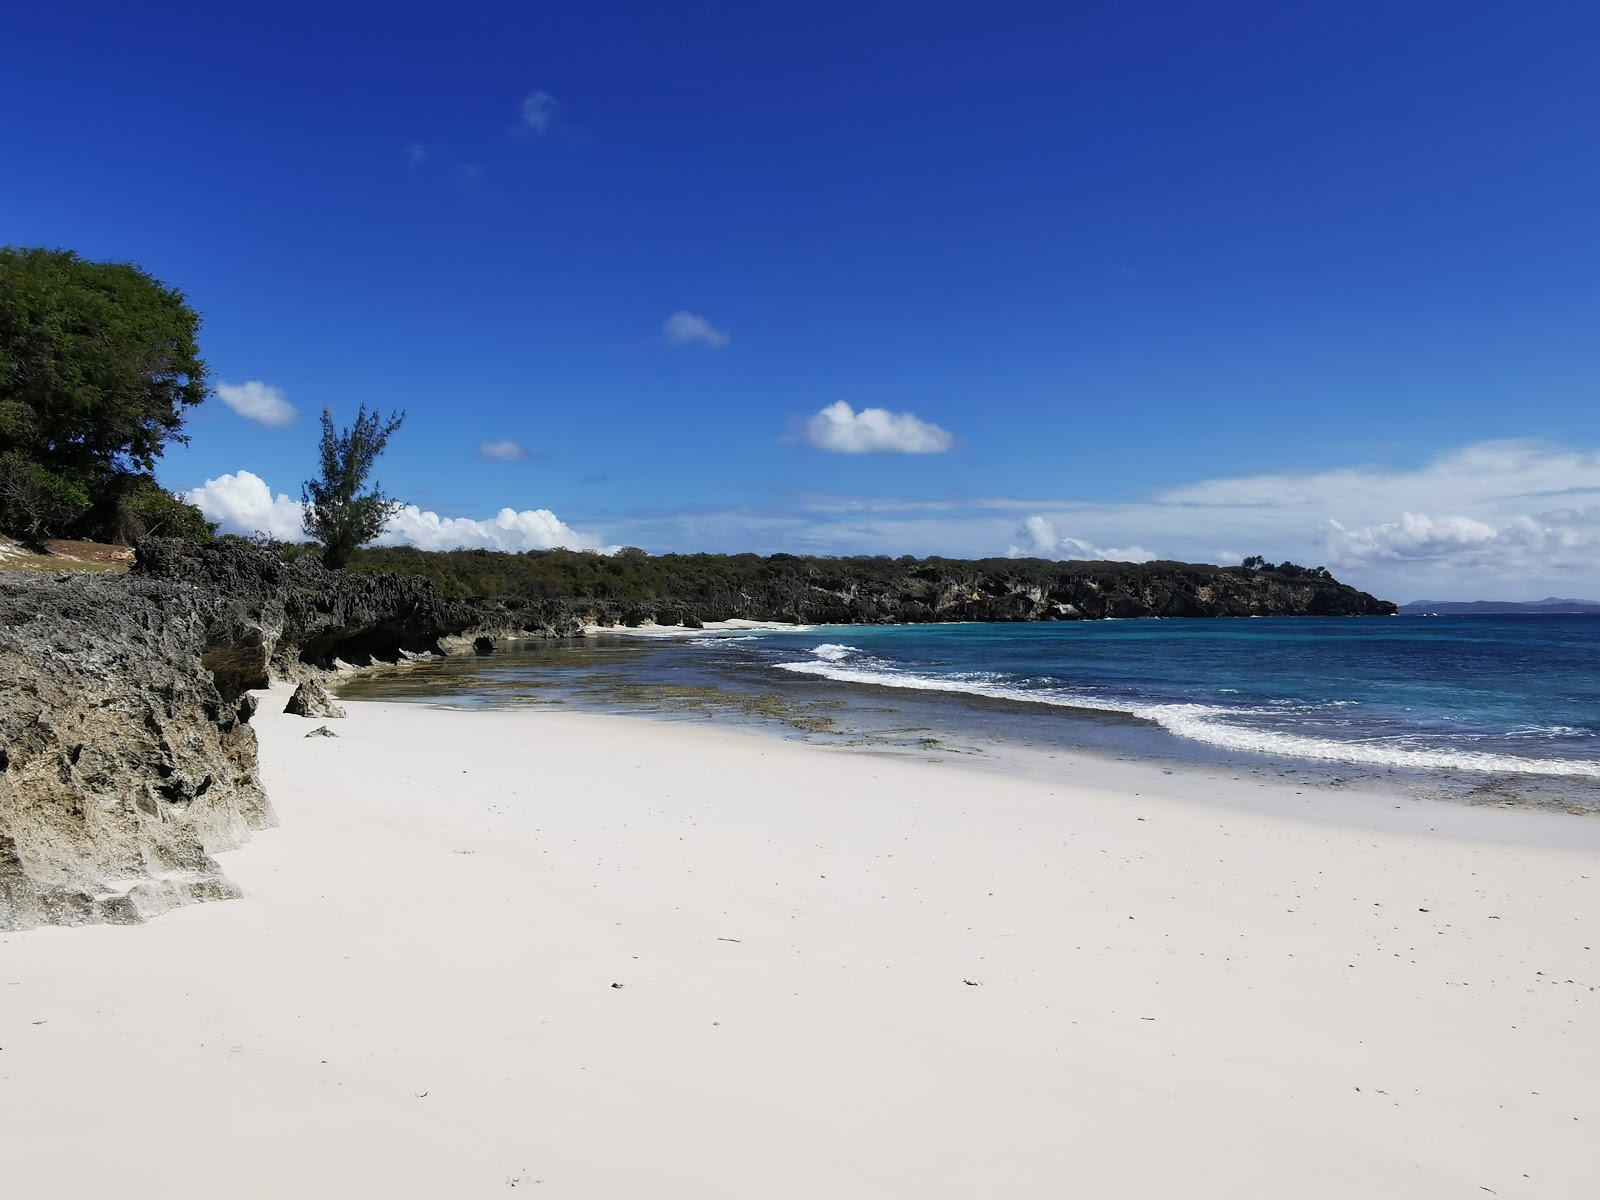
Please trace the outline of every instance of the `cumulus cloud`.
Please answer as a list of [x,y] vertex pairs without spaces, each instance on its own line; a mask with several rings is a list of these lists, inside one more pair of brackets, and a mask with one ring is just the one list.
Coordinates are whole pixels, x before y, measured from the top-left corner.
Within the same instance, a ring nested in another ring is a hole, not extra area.
[[198,507],[208,520],[219,523],[219,532],[248,536],[261,532],[284,541],[299,541],[304,537],[302,504],[285,494],[274,496],[265,481],[247,470],[233,474],[225,474],[185,493],[183,499]]
[[554,121],[559,105],[553,96],[541,90],[536,90],[531,92],[523,99],[520,110],[523,125],[535,133],[540,134],[546,133]]
[[502,439],[482,441],[478,450],[480,457],[490,461],[509,462],[525,460],[530,457],[529,451],[514,441]]
[[866,408],[857,413],[848,402],[840,400],[822,409],[806,422],[802,441],[811,448],[834,453],[856,454],[875,453],[934,454],[947,452],[954,445],[954,437],[949,431],[920,419],[910,412],[894,413],[882,408]]
[[1333,563],[1344,566],[1363,567],[1386,563],[1447,563],[1481,565],[1499,563],[1523,563],[1533,557],[1551,567],[1572,566],[1594,562],[1600,549],[1600,510],[1582,509],[1513,517],[1497,527],[1466,516],[1433,517],[1427,514],[1405,512],[1395,521],[1350,528],[1333,519],[1318,528]]
[[1027,517],[1015,533],[1023,540],[1022,544],[1013,543],[1007,548],[1006,557],[1040,557],[1055,560],[1097,560],[1140,563],[1154,560],[1158,556],[1136,544],[1125,548],[1102,548],[1084,540],[1061,536],[1053,522],[1040,514]]
[[1358,466],[1201,480],[1122,501],[992,495],[926,498],[807,494],[778,505],[642,513],[614,519],[608,532],[623,543],[692,549],[979,557],[1007,551],[1045,556],[1136,558],[1153,552],[1166,559],[1237,564],[1245,553],[1331,567],[1341,578],[1387,598],[1531,599],[1553,594],[1600,599],[1600,452],[1529,441],[1497,441],[1448,450],[1415,467]]
[[482,548],[517,552],[558,547],[573,549],[603,549],[608,553],[616,552],[617,546],[601,547],[596,540],[573,530],[548,509],[518,511],[503,507],[494,518],[480,520],[465,518],[445,518],[414,505],[406,505],[395,517],[377,541],[381,545],[410,545],[426,550],[445,550],[457,548]]
[[662,325],[662,335],[667,344],[675,346],[699,342],[713,348],[723,348],[730,344],[731,339],[727,333],[716,328],[705,318],[686,311],[678,311],[670,316]]
[[[519,511],[506,507],[489,519],[449,518],[408,504],[400,510],[377,542],[382,545],[411,545],[428,550],[479,548],[518,551],[559,547],[613,552],[619,547],[607,546],[567,525],[547,508]],[[183,498],[199,507],[208,520],[219,522],[219,531],[247,536],[261,531],[286,541],[303,539],[302,505],[285,494],[274,496],[265,481],[246,470],[213,479],[185,493]]]
[[215,392],[225,405],[244,418],[269,427],[283,427],[293,423],[297,416],[297,410],[287,400],[283,390],[253,380],[242,384],[218,383]]

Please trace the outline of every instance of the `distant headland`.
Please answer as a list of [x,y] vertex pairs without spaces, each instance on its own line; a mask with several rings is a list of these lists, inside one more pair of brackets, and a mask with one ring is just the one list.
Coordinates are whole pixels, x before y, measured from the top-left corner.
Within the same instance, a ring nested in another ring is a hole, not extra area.
[[1600,601],[1569,599],[1550,597],[1542,600],[1526,602],[1492,601],[1416,601],[1401,605],[1399,609],[1400,615],[1415,616],[1472,615],[1529,615],[1600,614]]

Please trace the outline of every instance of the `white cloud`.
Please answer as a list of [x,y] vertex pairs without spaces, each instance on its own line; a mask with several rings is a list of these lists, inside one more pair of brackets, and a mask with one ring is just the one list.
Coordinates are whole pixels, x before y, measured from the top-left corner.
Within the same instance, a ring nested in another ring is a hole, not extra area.
[[426,163],[431,157],[427,146],[418,141],[412,141],[407,144],[405,151],[407,161],[413,166],[420,166]]
[[895,414],[883,408],[867,408],[857,413],[847,401],[840,400],[826,407],[811,417],[805,425],[803,441],[812,448],[835,453],[857,454],[872,453],[933,454],[948,452],[954,444],[954,435],[938,426],[924,421],[909,412]]
[[704,318],[686,311],[680,311],[671,315],[662,325],[662,336],[669,345],[683,345],[695,342],[700,342],[712,348],[722,348],[730,344],[731,339],[727,333],[716,328]]
[[[1600,599],[1600,453],[1532,442],[1490,442],[1449,450],[1414,468],[1368,466],[1202,480],[1126,501],[1004,496],[916,498],[802,494],[780,504],[647,511],[607,518],[607,535],[616,542],[670,550],[691,550],[984,557],[1008,551],[1052,557],[1180,560],[1237,563],[1245,553],[1330,567],[1344,580],[1389,599],[1532,599],[1553,595]],[[261,481],[243,472],[206,484],[235,508],[274,509],[297,521],[299,507],[283,496],[274,501]],[[508,533],[497,518],[473,524],[471,544],[495,545],[508,536],[536,541],[534,533]],[[537,511],[528,516],[530,529],[566,529]],[[244,533],[267,524],[234,524],[226,528]],[[236,494],[253,481],[248,507]],[[220,510],[201,503],[211,520],[223,519]]]
[[237,414],[247,419],[269,427],[284,427],[294,422],[298,412],[287,400],[284,391],[259,381],[249,381],[238,385],[219,382],[215,390],[219,399]]
[[284,541],[300,541],[304,536],[301,504],[283,493],[274,498],[266,482],[247,470],[234,474],[225,474],[185,493],[184,499],[199,508],[208,520],[219,522],[219,532],[248,536],[262,532]]
[[1006,557],[1040,557],[1055,560],[1097,560],[1141,563],[1155,560],[1157,556],[1140,546],[1134,545],[1124,548],[1101,548],[1088,541],[1060,536],[1053,522],[1043,516],[1035,515],[1027,518],[1016,532],[1016,536],[1025,540],[1025,544],[1011,544],[1006,551]]
[[1462,565],[1522,564],[1533,558],[1552,568],[1586,566],[1600,558],[1600,509],[1583,509],[1514,517],[1497,527],[1469,517],[1442,517],[1406,512],[1396,521],[1350,529],[1335,519],[1324,523],[1319,531],[1333,563],[1362,568],[1387,563],[1440,563]]
[[[376,543],[382,545],[411,545],[428,550],[483,548],[514,551],[560,547],[614,552],[618,546],[602,546],[597,540],[572,529],[547,509],[518,511],[508,507],[487,519],[447,518],[408,504],[396,516]],[[246,470],[214,479],[184,494],[185,499],[199,507],[208,520],[219,522],[219,531],[247,536],[260,531],[284,540],[303,540],[302,504],[281,493],[275,497],[264,480]]]
[[479,447],[479,456],[490,461],[508,462],[525,460],[530,457],[529,452],[521,445],[513,441],[505,439],[483,441]]
[[559,105],[555,98],[548,93],[541,90],[535,90],[527,95],[522,102],[520,111],[523,124],[537,134],[544,134],[554,122]]
[[1415,467],[1364,466],[1202,480],[1126,501],[1107,502],[1068,497],[977,496],[928,498],[801,495],[786,505],[639,514],[609,521],[609,534],[624,543],[663,548],[976,557],[1006,552],[1045,553],[1051,530],[1089,552],[1072,556],[1143,556],[1190,561],[1236,563],[1247,553],[1329,567],[1348,582],[1390,599],[1533,599],[1553,594],[1600,599],[1600,452],[1524,441],[1500,441],[1445,451]]
[[377,541],[379,545],[410,545],[426,550],[445,550],[457,548],[483,548],[515,552],[560,547],[571,549],[602,549],[608,553],[616,551],[617,546],[601,547],[597,541],[572,529],[547,509],[517,511],[507,507],[490,519],[446,518],[408,504],[395,517]]

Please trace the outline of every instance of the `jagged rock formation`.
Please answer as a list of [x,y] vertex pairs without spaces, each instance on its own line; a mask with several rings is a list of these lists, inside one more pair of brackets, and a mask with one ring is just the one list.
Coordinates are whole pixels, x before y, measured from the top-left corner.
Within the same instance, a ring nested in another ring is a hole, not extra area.
[[436,649],[438,639],[469,627],[472,610],[439,602],[427,580],[359,577],[329,572],[313,561],[286,564],[267,550],[236,542],[186,548],[183,543],[152,541],[140,547],[139,571],[123,577],[0,575],[0,929],[26,928],[43,923],[135,922],[183,903],[239,894],[211,857],[276,821],[259,779],[255,736],[248,723],[257,706],[245,689],[265,686],[271,676],[304,678],[339,659],[362,662]]
[[248,725],[254,700],[220,688],[201,661],[211,614],[195,596],[171,584],[120,577],[0,577],[0,929],[26,928],[42,923],[135,922],[185,902],[237,895],[211,855],[238,845],[276,819],[258,778],[255,735]]
[[284,713],[309,718],[342,718],[347,715],[344,709],[336,704],[318,681],[309,678],[299,684],[284,708]]
[[174,539],[150,538],[138,544],[135,575],[183,584],[222,600],[207,629],[206,665],[233,684],[263,688],[270,677],[307,678],[309,669],[332,668],[337,661],[361,666],[376,661],[396,662],[412,654],[440,651],[440,640],[463,633],[478,622],[478,614],[466,604],[441,600],[427,580],[416,576],[360,575],[328,570],[314,557],[301,557],[287,563],[269,550],[228,538],[200,546]]
[[[335,663],[397,662],[419,653],[482,654],[519,639],[578,637],[587,626],[682,625],[732,619],[820,624],[1035,621],[1141,617],[1328,616],[1391,615],[1396,607],[1327,576],[1173,562],[1125,563],[994,559],[977,561],[736,555],[599,556],[559,550],[516,555],[479,551],[427,554],[404,548],[362,551],[359,565],[394,567],[399,573],[367,574],[328,571],[308,556],[286,563],[265,549],[228,539],[203,546],[154,538],[139,547],[138,573],[194,585],[232,600],[216,617],[208,641],[208,664],[221,675],[264,682],[269,673],[295,679]],[[472,585],[492,585],[496,595],[473,595]],[[440,596],[433,581],[457,593],[457,599]]]

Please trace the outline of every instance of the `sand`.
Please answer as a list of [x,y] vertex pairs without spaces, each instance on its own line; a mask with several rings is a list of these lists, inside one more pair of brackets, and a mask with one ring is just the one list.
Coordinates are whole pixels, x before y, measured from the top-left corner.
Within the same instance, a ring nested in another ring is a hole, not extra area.
[[671,722],[549,711],[470,713],[354,702],[335,739],[304,738],[317,723],[280,715],[281,694],[258,715],[265,775],[283,824],[223,859],[246,898],[180,910],[141,927],[50,929],[0,936],[0,1189],[12,1197],[570,1197],[1578,1197],[1600,1194],[1600,824],[1562,814],[1467,809],[1088,760],[1060,762],[1054,780],[796,744],[709,722]]

